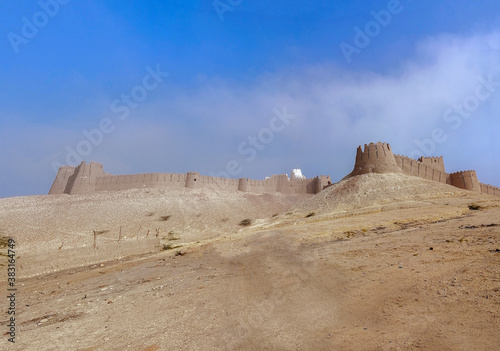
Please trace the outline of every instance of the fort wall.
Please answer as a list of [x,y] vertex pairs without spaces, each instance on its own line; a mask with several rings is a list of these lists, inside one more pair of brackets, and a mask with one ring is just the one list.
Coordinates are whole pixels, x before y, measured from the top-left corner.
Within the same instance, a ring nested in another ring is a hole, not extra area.
[[125,175],[119,175],[115,176],[111,175],[104,176],[96,178],[95,191],[115,191],[131,189],[150,188],[173,187],[175,188],[180,187],[186,187],[187,174],[165,173],[143,173],[145,174]]
[[323,176],[314,178],[300,179],[289,179],[287,175],[283,174],[284,175],[272,175],[271,177],[264,180],[253,180],[246,178],[239,179],[238,190],[248,192],[279,192],[287,194],[315,194],[322,190],[324,185],[331,183],[331,178],[328,176]]
[[214,177],[210,176],[200,175],[196,171],[197,177],[196,184],[195,188],[213,188],[231,190],[238,190],[239,186],[239,179],[226,178],[220,177]]
[[328,175],[319,175],[321,176],[317,177],[316,186],[316,193],[320,192],[321,191],[327,187],[333,184],[331,177]]
[[417,160],[422,163],[428,167],[435,169],[443,173],[446,173],[444,163],[443,157],[442,156],[438,157],[426,157],[422,156]]
[[406,174],[415,176],[434,181],[446,184],[448,184],[448,173],[442,172],[419,161],[408,157],[400,155],[395,155],[396,163],[401,170]]
[[[355,165],[353,172],[347,177],[367,173],[378,173],[399,172],[429,180],[451,185],[466,190],[500,196],[500,190],[494,186],[480,184],[476,172],[472,170],[457,172],[450,174],[446,173],[444,163],[443,157],[422,157],[417,160],[401,155],[393,155],[392,151],[389,144],[381,143],[371,143],[365,146],[363,151],[360,145],[357,150]],[[397,170],[394,170],[395,163]]]
[[377,142],[379,143],[375,143],[365,144],[363,151],[360,145],[357,150],[355,166],[350,176],[354,176],[369,173],[401,173],[401,168],[397,166],[394,155],[389,144]]
[[59,168],[59,169],[55,179],[50,189],[48,194],[60,194],[64,193],[68,182],[69,178],[74,175],[76,168],[76,167],[67,166],[63,166]]
[[500,188],[491,185],[480,183],[481,193],[496,196],[500,196]]
[[[101,164],[93,162],[89,164],[82,162],[78,167],[64,166],[60,168],[48,194],[76,194],[91,193],[97,191],[115,191],[131,189],[154,188],[213,188],[261,193],[268,192],[278,192],[286,194],[317,194],[332,183],[330,176],[323,175],[318,177],[305,179],[299,178],[290,179],[286,174],[274,175],[263,180],[254,180],[246,178],[234,179],[200,175],[197,171],[185,174],[171,173],[149,173],[130,175],[111,175],[104,172]],[[364,150],[360,145],[357,149],[354,170],[345,178],[367,173],[402,173],[476,192],[500,196],[500,189],[490,185],[480,184],[475,171],[465,171],[449,174],[445,172],[443,157],[422,157],[417,160],[401,155],[394,155],[389,144],[377,142],[364,145]]]
[[66,185],[65,192],[69,194],[80,194],[87,193],[95,191],[96,178],[106,175],[103,171],[103,165],[98,163],[92,162],[88,164],[82,162],[75,170],[74,174],[69,177]]
[[477,192],[481,192],[481,187],[477,177],[476,172],[472,170],[463,171],[450,174],[450,184],[456,187],[463,189]]
[[326,185],[331,184],[331,176],[323,176],[305,179],[290,179],[286,174],[274,175],[264,180],[252,180],[247,178],[235,179],[201,175],[197,172],[190,172],[186,174],[168,173],[148,173],[129,175],[111,175],[104,172],[101,164],[92,162],[88,164],[83,163],[76,167],[61,167],[48,194],[77,194],[90,193],[98,191],[116,191],[132,189],[153,188],[188,188],[192,189],[203,188],[213,188],[229,190],[261,193],[266,192],[279,192],[287,194],[314,194],[322,190]]

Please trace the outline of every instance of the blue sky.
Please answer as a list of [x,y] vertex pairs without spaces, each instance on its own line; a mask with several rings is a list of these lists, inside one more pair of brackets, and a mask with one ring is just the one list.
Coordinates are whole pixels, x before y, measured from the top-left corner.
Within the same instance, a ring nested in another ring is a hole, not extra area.
[[447,172],[476,169],[481,182],[500,186],[500,117],[500,3],[496,1],[426,1],[422,0],[358,1],[278,1],[268,2],[240,0],[194,1],[89,1],[63,0],[20,1],[6,0],[0,4],[0,197],[48,193],[58,165],[89,161],[102,162],[106,171],[115,174],[198,171],[202,173],[261,179],[271,174],[289,173],[297,164],[308,177],[329,173],[337,181],[352,170],[357,145],[371,142],[388,141],[397,153],[408,155],[444,155]]

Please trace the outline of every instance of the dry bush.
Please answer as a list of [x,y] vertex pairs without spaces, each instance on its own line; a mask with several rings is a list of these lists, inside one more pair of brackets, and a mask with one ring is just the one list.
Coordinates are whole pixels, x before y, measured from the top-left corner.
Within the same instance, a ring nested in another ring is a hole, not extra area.
[[241,226],[247,226],[251,225],[251,221],[252,223],[251,219],[250,219],[246,218],[248,219],[244,219],[238,224]]

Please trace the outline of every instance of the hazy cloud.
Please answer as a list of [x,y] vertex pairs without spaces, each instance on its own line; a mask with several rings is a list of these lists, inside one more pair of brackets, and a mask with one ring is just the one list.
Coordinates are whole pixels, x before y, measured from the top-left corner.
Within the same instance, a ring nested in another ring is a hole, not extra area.
[[[413,140],[429,138],[435,128],[442,128],[447,134],[447,141],[436,146],[435,155],[444,155],[448,172],[476,168],[481,181],[500,185],[498,156],[489,150],[499,150],[500,143],[496,135],[500,129],[499,111],[500,88],[487,99],[456,129],[442,119],[445,111],[475,92],[479,77],[492,77],[500,83],[500,34],[495,33],[465,37],[447,35],[431,38],[417,45],[412,59],[383,74],[340,70],[334,65],[328,64],[305,67],[287,67],[279,72],[267,73],[246,84],[218,78],[201,77],[195,88],[187,90],[170,83],[154,92],[122,122],[108,108],[97,114],[85,129],[96,128],[102,118],[111,117],[117,127],[84,160],[104,162],[106,171],[113,173],[162,172],[183,172],[195,170],[205,173],[222,170],[228,161],[234,159],[242,164],[242,175],[261,179],[270,174],[287,172],[298,163],[305,175],[330,174],[336,181],[352,170],[357,145],[375,141],[389,141],[397,153],[408,154],[418,148]],[[64,163],[66,145],[73,147],[83,138],[82,131],[67,124],[62,128],[52,125],[19,125],[14,128],[8,126],[0,131],[0,161],[3,165],[0,196],[11,196],[17,194],[46,193],[54,176],[51,166],[52,161]],[[238,145],[270,124],[274,108],[284,108],[297,117],[261,151],[253,162],[248,162],[238,152]],[[99,99],[98,106],[107,106]],[[95,111],[95,106],[89,106],[89,111]],[[110,105],[114,97],[109,97]]]

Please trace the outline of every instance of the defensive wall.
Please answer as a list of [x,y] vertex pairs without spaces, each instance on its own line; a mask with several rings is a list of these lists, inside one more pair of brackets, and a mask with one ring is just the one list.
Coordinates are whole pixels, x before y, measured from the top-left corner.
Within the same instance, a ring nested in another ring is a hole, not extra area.
[[482,193],[485,194],[496,196],[500,196],[500,188],[490,185],[480,183]]
[[443,156],[437,157],[424,157],[422,156],[417,160],[427,166],[437,170],[443,173],[446,173],[444,163]]
[[354,170],[351,172],[350,176],[354,176],[369,173],[387,173],[400,172],[393,153],[389,144],[383,143],[371,143],[367,146],[365,143],[364,152],[360,145],[357,149],[356,158]]
[[288,194],[316,194],[332,182],[330,176],[321,176],[305,179],[290,179],[286,174],[274,175],[263,180],[254,180],[246,178],[234,179],[201,175],[197,172],[189,172],[185,174],[171,173],[149,173],[129,175],[112,175],[104,172],[101,164],[93,162],[87,164],[83,162],[77,167],[64,166],[60,168],[51,188],[48,194],[82,194],[103,191],[114,191],[147,188],[214,188],[247,192],[278,192]]
[[462,189],[496,196],[500,196],[500,189],[493,186],[480,183],[474,170],[461,171],[453,173],[446,173],[444,163],[443,157],[422,157],[417,160],[401,155],[394,155],[389,144],[379,142],[375,143],[365,144],[364,150],[359,146],[357,150],[355,165],[354,170],[347,177],[368,173],[382,173],[397,172],[419,177],[425,179],[455,186]]
[[440,167],[437,169],[428,164],[422,162],[405,156],[399,155],[395,155],[395,159],[396,163],[403,173],[410,175],[417,176],[422,178],[439,182],[446,184],[451,184],[448,181],[449,175],[445,172],[439,171]]
[[[76,167],[64,166],[60,168],[51,188],[48,194],[81,194],[102,191],[114,191],[143,188],[215,188],[259,193],[270,192],[278,192],[286,194],[315,194],[332,184],[330,176],[325,175],[304,179],[289,178],[286,174],[274,175],[263,180],[254,180],[246,178],[234,179],[201,175],[197,172],[189,172],[185,174],[171,173],[149,173],[130,175],[112,175],[103,171],[103,165],[95,162],[83,163]],[[452,173],[446,173],[443,157],[422,157],[417,160],[401,155],[395,155],[388,143],[378,143],[364,144],[364,150],[360,145],[357,149],[354,170],[345,178],[367,173],[402,173],[476,192],[492,195],[500,196],[500,189],[491,185],[481,184],[474,169]]]

